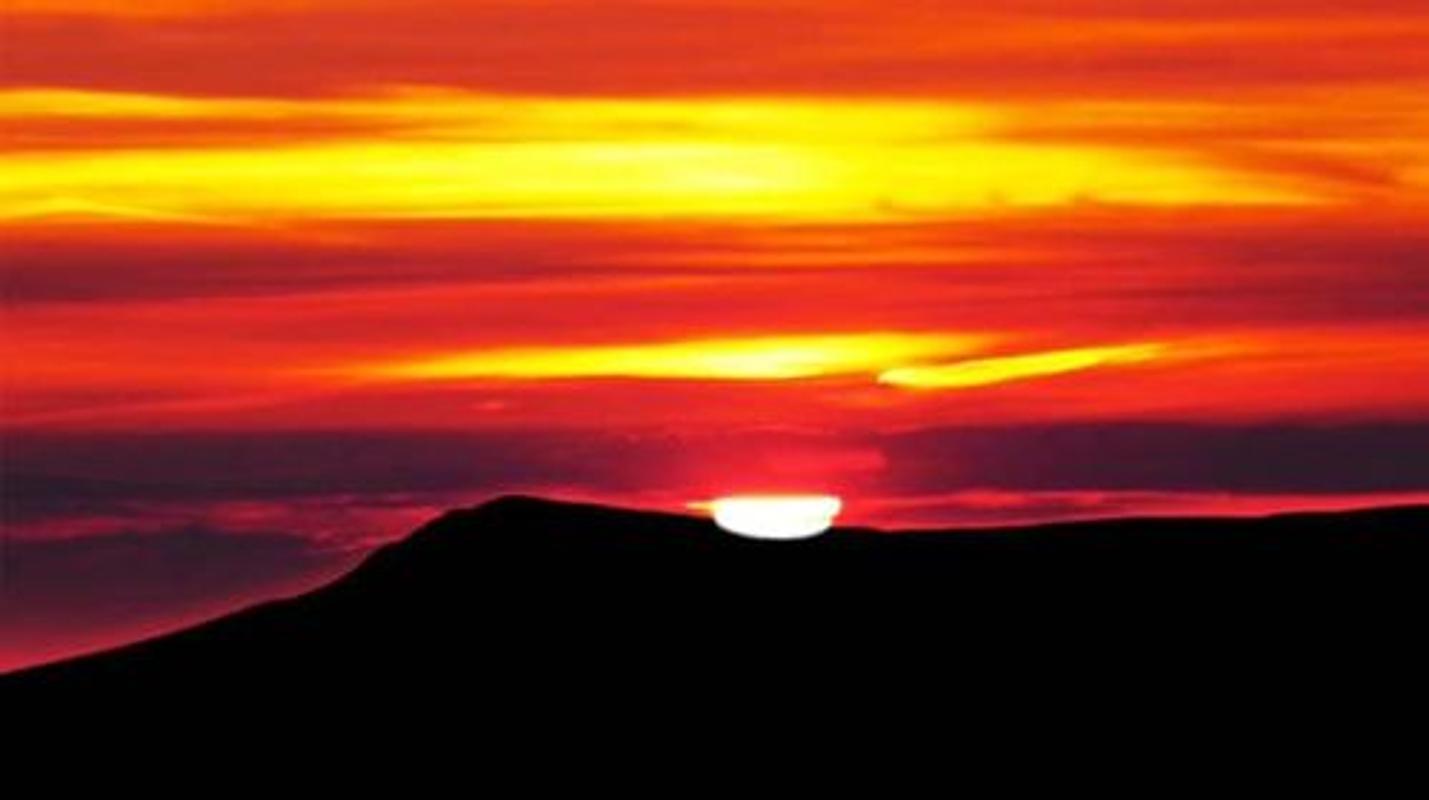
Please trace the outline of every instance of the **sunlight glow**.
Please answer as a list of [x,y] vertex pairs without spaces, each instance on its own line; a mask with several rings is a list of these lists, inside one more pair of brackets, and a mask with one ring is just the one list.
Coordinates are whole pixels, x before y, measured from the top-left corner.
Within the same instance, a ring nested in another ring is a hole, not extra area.
[[709,509],[716,524],[726,531],[751,538],[771,540],[792,540],[808,538],[819,535],[828,529],[842,509],[842,499],[829,495],[756,495],[725,497],[694,506]]
[[[989,104],[936,104],[909,100],[573,99],[492,95],[403,87],[362,97],[313,100],[207,97],[32,88],[0,92],[0,128],[11,151],[0,162],[0,216],[62,196],[102,206],[146,208],[157,214],[232,215],[288,220],[310,218],[721,218],[883,220],[1020,207],[1039,208],[1090,203],[1185,204],[1304,204],[1324,200],[1269,175],[1191,158],[1118,145],[1020,140],[1006,133],[1011,112]],[[105,139],[94,139],[95,120],[104,120]],[[257,131],[276,138],[252,147]]]
[[778,336],[741,339],[692,340],[621,345],[514,348],[479,351],[359,370],[363,376],[389,379],[444,380],[475,379],[514,380],[617,378],[771,381],[876,372],[895,366],[971,352],[983,342],[983,336],[885,332],[866,332],[843,334]]

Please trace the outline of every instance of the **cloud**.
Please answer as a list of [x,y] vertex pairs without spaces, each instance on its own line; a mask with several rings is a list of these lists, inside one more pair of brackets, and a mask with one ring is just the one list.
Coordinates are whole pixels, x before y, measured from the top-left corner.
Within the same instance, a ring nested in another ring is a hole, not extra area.
[[1247,494],[1315,494],[1429,491],[1429,426],[1407,423],[1350,423],[1315,425],[1108,422],[1002,426],[916,427],[900,431],[812,430],[743,426],[721,431],[560,429],[478,433],[467,431],[342,431],[138,434],[134,433],[8,434],[6,494],[11,521],[32,524],[67,516],[122,515],[142,506],[337,497],[343,505],[413,504],[423,494],[475,500],[498,492],[528,490],[573,491],[614,498],[660,498],[682,502],[739,487],[812,482],[874,498],[933,494],[972,489],[1023,491],[1189,492]]
[[1151,491],[1039,490],[973,490],[905,497],[879,502],[871,512],[883,528],[946,528],[952,520],[959,527],[1023,525],[1073,520],[1142,517],[1260,516],[1286,512],[1327,511],[1429,503],[1429,493],[1422,490],[1402,493],[1270,494],[1239,494],[1194,491],[1166,492]]
[[953,363],[905,366],[886,370],[878,375],[878,383],[905,389],[924,390],[966,389],[1001,383],[1060,375],[1108,366],[1123,366],[1160,360],[1169,354],[1165,344],[1145,343],[1082,348],[973,359]]
[[0,600],[0,670],[95,649],[180,626],[275,593],[294,591],[330,576],[352,562],[353,554],[323,550],[306,537],[282,534],[236,534],[206,527],[137,534],[122,533],[51,540],[12,540],[7,548]]
[[[996,127],[1005,110],[989,105],[819,98],[637,100],[524,98],[427,91],[333,100],[196,99],[157,95],[22,90],[0,94],[0,118],[13,133],[0,190],[0,217],[30,219],[36,208],[61,202],[82,207],[144,209],[149,217],[211,217],[284,222],[340,217],[397,218],[869,220],[951,216],[990,209],[1055,207],[1088,202],[1157,206],[1208,205],[1318,205],[1334,199],[1267,157],[1268,171],[1243,158],[1222,163],[1147,148],[1004,138]],[[295,130],[291,141],[244,141],[241,132],[257,121]],[[171,140],[143,148],[144,129],[161,122]],[[355,127],[323,139],[313,132],[345,119]],[[189,123],[200,123],[191,143],[174,140]],[[90,147],[63,142],[64,123]],[[111,123],[127,121],[138,128],[138,141]],[[229,142],[212,138],[225,125],[237,125]]]
[[1111,422],[1095,424],[1035,425],[1012,427],[922,429],[879,438],[890,468],[885,477],[890,491],[937,492],[956,486],[1038,491],[1186,491],[1240,494],[1398,492],[1429,490],[1429,426],[1405,423],[1297,425],[1286,424],[1234,425]]
[[[54,6],[31,4],[8,21],[7,73],[16,85],[125,88],[193,94],[323,94],[381,83],[440,84],[514,93],[639,94],[860,93],[983,96],[1074,94],[1081,96],[1173,95],[1425,77],[1423,5],[1395,0],[1353,6],[1316,0],[1267,4],[1139,4],[1133,12],[1112,1],[984,5],[961,2],[905,3],[710,0],[516,3],[503,0],[469,3],[449,1],[399,4],[244,4],[160,3],[156,8],[184,13],[118,19],[89,2]],[[84,56],[53,59],[55,51]]]
[[514,380],[620,378],[680,380],[742,380],[763,381],[814,378],[876,372],[898,364],[948,356],[978,347],[982,340],[978,336],[877,331],[727,339],[691,340],[634,344],[505,349],[477,351],[357,369],[359,375],[396,380]]

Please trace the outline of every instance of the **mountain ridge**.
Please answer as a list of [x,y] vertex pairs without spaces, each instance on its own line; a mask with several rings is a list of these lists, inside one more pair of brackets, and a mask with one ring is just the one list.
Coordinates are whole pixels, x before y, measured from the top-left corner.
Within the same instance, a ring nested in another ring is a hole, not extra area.
[[[395,676],[436,683],[480,673],[520,686],[552,677],[554,665],[575,662],[589,672],[580,685],[620,685],[624,691],[668,690],[672,675],[736,674],[745,661],[804,666],[831,661],[877,672],[890,659],[945,664],[949,640],[965,653],[991,649],[1002,657],[1083,645],[1115,649],[1158,639],[1158,629],[1214,629],[1247,645],[1260,635],[1318,631],[1356,637],[1399,626],[1424,595],[1419,574],[1429,561],[1429,505],[1232,518],[1155,518],[1084,521],[1013,528],[894,531],[838,527],[817,538],[771,543],[720,532],[709,519],[510,494],[478,506],[446,512],[397,542],[380,547],[349,573],[312,592],[260,604],[182,631],[102,652],[0,676],[0,687],[176,687],[227,682],[305,690]],[[655,662],[674,668],[672,673],[648,674]]]

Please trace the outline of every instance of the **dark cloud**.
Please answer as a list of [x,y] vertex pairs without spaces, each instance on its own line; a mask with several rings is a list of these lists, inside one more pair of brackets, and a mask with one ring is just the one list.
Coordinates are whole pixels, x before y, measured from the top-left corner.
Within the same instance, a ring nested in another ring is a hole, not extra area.
[[935,493],[963,485],[1034,491],[1063,490],[1326,494],[1418,491],[1429,489],[1429,424],[1273,425],[1210,425],[1120,422],[1102,424],[1042,425],[1001,428],[925,429],[881,439],[890,468],[887,489],[898,492]]
[[[57,304],[137,302],[179,298],[234,299],[357,291],[479,290],[551,284],[566,288],[499,302],[472,297],[483,305],[483,331],[523,331],[538,336],[573,314],[589,313],[615,302],[642,302],[642,313],[621,318],[622,327],[664,319],[670,328],[730,328],[736,314],[759,320],[761,327],[828,325],[821,305],[789,298],[821,298],[877,325],[944,327],[950,318],[969,328],[1096,330],[1120,322],[1136,329],[1285,324],[1342,324],[1429,321],[1429,282],[1422,280],[1429,239],[1415,218],[1370,219],[1330,213],[1266,216],[1193,211],[1088,212],[1072,210],[981,221],[910,224],[860,232],[867,256],[850,263],[843,249],[801,243],[850,233],[832,226],[793,226],[764,231],[721,225],[470,222],[374,225],[361,232],[342,226],[307,233],[166,226],[134,226],[73,236],[61,226],[14,231],[0,248],[0,292],[12,308]],[[428,298],[395,297],[382,314],[413,317],[386,324],[389,339],[419,328],[473,335],[469,318]],[[947,261],[899,263],[901,249],[947,252]],[[1058,292],[1048,293],[1047,274],[1056,270]],[[760,263],[771,255],[788,260],[784,267]],[[641,282],[663,278],[676,281],[656,288]]]
[[0,593],[0,669],[108,645],[192,621],[259,598],[298,589],[336,573],[352,562],[355,554],[324,550],[302,536],[278,534],[237,534],[205,527],[151,533],[90,536],[45,541],[13,540],[5,547]]
[[145,224],[86,227],[81,237],[69,226],[38,226],[8,232],[0,249],[0,293],[12,306],[56,302],[136,301],[198,297],[256,297],[326,291],[389,288],[409,289],[434,284],[504,284],[558,277],[597,282],[603,277],[628,277],[671,270],[631,263],[612,263],[678,247],[697,247],[714,234],[666,227],[472,221],[460,223],[424,222],[420,225],[317,226],[299,231],[260,225]]
[[813,476],[821,463],[836,463],[831,479],[850,490],[882,495],[922,495],[979,487],[1032,492],[1061,490],[1317,494],[1429,491],[1429,424],[1225,425],[1116,423],[921,429],[889,434],[847,433],[842,435],[741,429],[721,434],[616,434],[597,431],[461,432],[261,432],[238,434],[17,434],[9,436],[6,493],[11,520],[24,522],[68,516],[115,514],[145,504],[445,493],[478,499],[496,492],[561,487],[607,495],[718,489],[722,480]]
[[[866,269],[879,275],[874,297],[886,295],[900,302],[900,315],[918,319],[918,301],[940,285],[958,292],[932,295],[938,309],[968,293],[971,309],[997,299],[999,314],[1015,313],[1014,301],[1037,301],[1037,316],[1046,314],[1046,302],[1070,301],[1074,310],[1099,300],[1115,302],[1125,315],[1165,317],[1173,307],[1198,320],[1309,320],[1424,319],[1429,300],[1421,269],[1429,242],[1414,219],[1379,220],[1319,214],[1288,218],[1161,212],[1083,214],[1076,212],[1038,213],[971,225],[955,222],[902,226],[889,234],[890,246],[947,248],[947,261],[905,266],[870,246]],[[821,252],[811,249],[789,271],[762,265],[753,275],[746,264],[765,254],[799,254],[787,241],[798,229],[761,239],[740,228],[534,224],[464,223],[377,230],[355,243],[286,241],[267,233],[176,235],[171,231],[125,233],[121,239],[80,242],[35,231],[10,237],[2,274],[11,302],[243,296],[394,286],[499,284],[542,279],[578,280],[593,288],[601,278],[717,275],[729,281],[807,277],[821,265]],[[1046,297],[1046,270],[1056,268],[1066,296]],[[860,265],[841,263],[829,272],[854,277]],[[682,260],[717,255],[714,263],[698,267]],[[1022,249],[1014,255],[994,254],[1010,241]],[[965,251],[980,245],[993,254],[980,258]],[[742,302],[754,302],[762,285],[756,283]],[[812,238],[831,229],[810,226],[804,232]]]
[[678,451],[678,446],[602,433],[312,432],[260,432],[256,433],[98,434],[21,434],[9,436],[6,493],[11,520],[25,521],[77,514],[109,514],[138,504],[282,499],[338,495],[377,495],[401,492],[494,491],[523,486],[574,485],[607,492],[638,488]]

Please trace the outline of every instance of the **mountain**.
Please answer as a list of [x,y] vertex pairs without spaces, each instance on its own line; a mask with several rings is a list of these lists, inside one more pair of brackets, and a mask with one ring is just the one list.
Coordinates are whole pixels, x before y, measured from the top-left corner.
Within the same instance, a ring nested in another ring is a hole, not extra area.
[[471,509],[452,511],[372,555],[351,573],[312,593],[261,605],[191,629],[115,650],[0,677],[0,694],[23,691],[33,698],[85,691],[195,698],[241,690],[298,697],[389,690],[412,696],[480,690],[495,714],[542,703],[597,704],[610,709],[715,702],[715,696],[839,698],[842,686],[879,686],[891,696],[956,686],[973,696],[1015,683],[1029,689],[1113,669],[1132,682],[1167,664],[1256,672],[1267,658],[1285,668],[1301,657],[1313,664],[1348,654],[1393,663],[1419,630],[1429,552],[1429,506],[1245,519],[1129,519],[1002,529],[892,532],[844,528],[798,542],[755,541],[725,534],[701,518],[507,496]]

